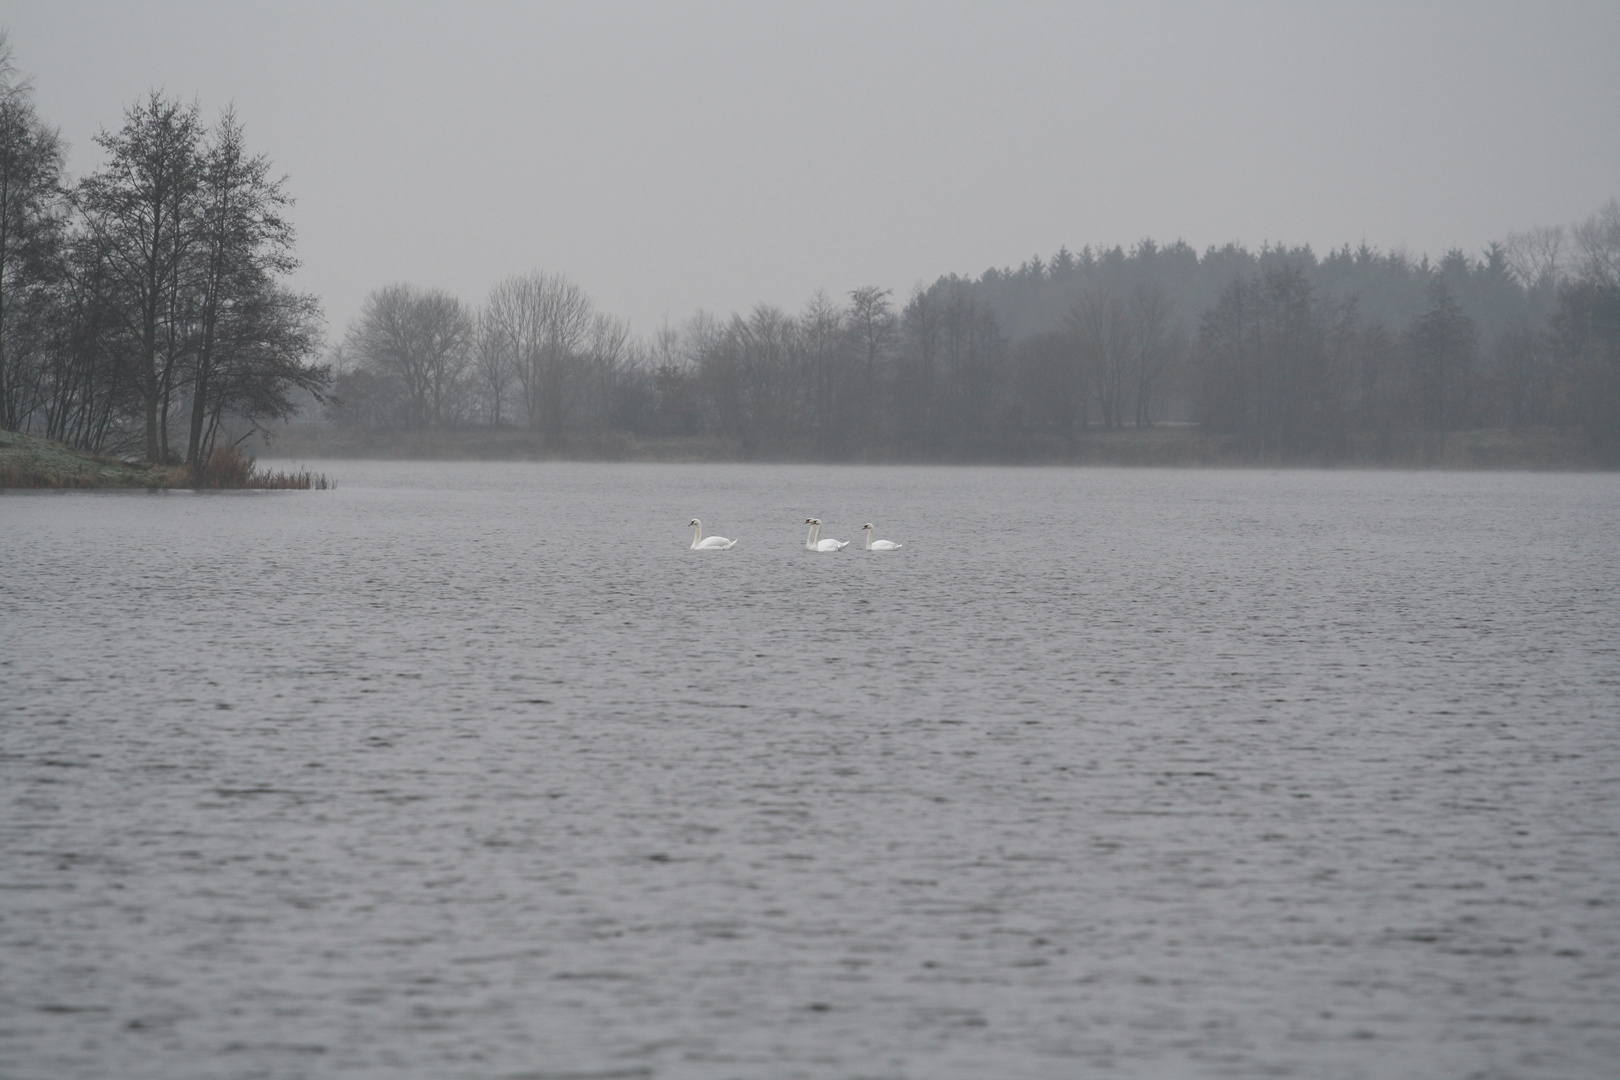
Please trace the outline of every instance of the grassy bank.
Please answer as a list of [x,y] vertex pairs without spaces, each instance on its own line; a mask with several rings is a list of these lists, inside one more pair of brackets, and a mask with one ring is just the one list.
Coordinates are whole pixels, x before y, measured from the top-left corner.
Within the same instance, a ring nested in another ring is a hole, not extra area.
[[323,489],[332,486],[326,476],[305,470],[289,473],[257,469],[254,457],[229,446],[218,448],[201,469],[130,462],[77,450],[51,440],[0,430],[0,488],[116,489],[121,488],[169,489]]
[[[1564,429],[1486,430],[1450,433],[1443,439],[1412,434],[1358,436],[1336,458],[1279,462],[1238,437],[1205,433],[1193,424],[1164,424],[1145,429],[1088,430],[1073,447],[1031,445],[1022,456],[997,463],[1142,467],[1301,467],[1420,468],[1494,470],[1582,470],[1601,467],[1579,434]],[[545,447],[533,433],[521,429],[477,427],[410,431],[337,427],[323,424],[297,424],[274,431],[271,442],[254,448],[286,457],[332,459],[484,461],[520,460],[640,461],[677,463],[816,460],[812,454],[787,451],[761,456],[747,455],[736,442],[716,437],[637,438],[623,433],[581,433],[560,450]],[[910,463],[917,460],[893,456],[873,459],[874,463]]]
[[115,458],[74,450],[56,442],[8,431],[0,431],[0,487],[17,488],[165,488],[170,486],[175,471],[172,467],[127,463]]

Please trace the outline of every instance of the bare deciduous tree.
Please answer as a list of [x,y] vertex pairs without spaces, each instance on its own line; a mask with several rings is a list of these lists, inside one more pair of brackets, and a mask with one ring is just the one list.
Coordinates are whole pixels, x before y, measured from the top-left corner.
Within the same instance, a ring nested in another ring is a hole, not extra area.
[[1066,320],[1069,331],[1079,343],[1088,366],[1103,425],[1111,429],[1123,428],[1134,353],[1131,310],[1125,299],[1116,292],[1097,289],[1080,294],[1070,307]]
[[1609,286],[1620,285],[1620,199],[1612,198],[1597,211],[1572,229],[1572,238],[1579,257],[1578,273],[1584,281]]
[[877,286],[866,286],[850,292],[851,301],[847,315],[848,323],[856,339],[860,365],[860,401],[856,410],[860,433],[860,447],[869,452],[873,443],[881,434],[876,423],[882,407],[879,392],[880,374],[891,349],[898,325],[898,321],[889,298],[893,291]]
[[503,407],[516,374],[514,357],[509,344],[487,307],[477,315],[474,337],[472,366],[484,399],[488,422],[496,426],[503,424]]
[[1152,426],[1151,406],[1163,375],[1176,357],[1176,339],[1173,333],[1170,309],[1163,286],[1156,282],[1140,284],[1132,291],[1129,308],[1129,325],[1134,381],[1134,423],[1138,428]]
[[111,294],[103,297],[105,309],[115,313],[136,352],[136,377],[142,399],[146,458],[157,462],[166,455],[160,432],[160,408],[166,404],[181,351],[181,330],[175,318],[185,270],[197,237],[189,221],[200,172],[197,148],[203,134],[197,106],[166,100],[155,90],[147,98],[126,110],[124,125],[116,132],[101,131],[94,140],[110,157],[105,165],[82,181],[76,194],[91,245],[107,273],[98,279]]
[[400,422],[409,427],[437,426],[455,421],[455,393],[469,361],[474,329],[473,319],[459,300],[440,290],[420,290],[402,283],[372,291],[363,305],[361,315],[348,332],[346,347],[362,366],[396,378],[402,386],[406,413]]
[[57,271],[62,248],[61,181],[64,151],[58,132],[40,121],[33,105],[31,81],[20,76],[11,62],[12,52],[4,31],[0,29],[0,427],[19,428],[30,413],[44,401],[44,365],[38,361],[46,331],[39,317],[49,298],[44,295]]
[[536,272],[509,278],[492,289],[486,309],[494,332],[504,343],[512,359],[530,425],[540,432],[547,448],[558,449],[564,444],[566,426],[575,408],[589,391],[589,351],[596,326],[595,306],[581,288],[564,276]]
[[799,328],[808,384],[811,426],[817,456],[823,459],[841,456],[853,431],[851,405],[856,394],[851,377],[849,344],[843,314],[824,291],[817,290],[801,315]]
[[[279,179],[272,179],[267,157],[247,153],[242,127],[231,110],[226,109],[203,149],[197,186],[195,260],[187,295],[192,405],[185,463],[194,467],[202,462],[207,434],[217,426],[224,400],[215,381],[227,368],[237,384],[246,372],[291,359],[296,369],[315,346],[319,307],[311,297],[277,296],[276,280],[295,269],[292,225],[285,215],[292,202]],[[268,354],[291,348],[294,353],[273,358]],[[294,381],[307,382],[301,373]]]
[[1522,288],[1531,289],[1556,283],[1564,270],[1564,254],[1567,248],[1567,232],[1560,226],[1543,227],[1509,233],[1503,245],[1503,251],[1509,269]]

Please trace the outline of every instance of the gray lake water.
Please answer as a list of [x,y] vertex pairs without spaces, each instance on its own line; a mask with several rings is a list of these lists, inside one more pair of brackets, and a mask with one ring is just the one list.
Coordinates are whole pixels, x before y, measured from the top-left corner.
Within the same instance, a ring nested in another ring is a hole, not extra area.
[[[1582,475],[324,463],[338,490],[302,493],[0,495],[0,1076],[13,1080],[263,1077],[1015,1080],[1084,1077],[1615,1077],[1620,1052],[1620,476]],[[901,552],[810,554],[798,522],[814,514],[842,540],[872,519]],[[689,552],[691,516],[742,542],[733,551]]]

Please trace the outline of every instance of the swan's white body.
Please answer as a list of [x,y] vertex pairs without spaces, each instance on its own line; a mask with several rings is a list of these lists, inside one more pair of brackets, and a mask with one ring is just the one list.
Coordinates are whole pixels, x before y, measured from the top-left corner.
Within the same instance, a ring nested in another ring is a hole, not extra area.
[[703,528],[700,520],[695,518],[688,523],[694,530],[694,537],[689,549],[694,550],[721,550],[733,547],[739,541],[718,536],[702,537]]
[[861,528],[865,535],[864,550],[873,551],[886,551],[897,550],[904,545],[900,543],[883,540],[874,540],[875,526],[871,523],[866,523]]
[[832,539],[820,539],[820,531],[823,523],[818,519],[810,518],[805,523],[810,527],[807,537],[806,548],[811,551],[818,552],[833,552],[840,551],[847,547],[849,542]]

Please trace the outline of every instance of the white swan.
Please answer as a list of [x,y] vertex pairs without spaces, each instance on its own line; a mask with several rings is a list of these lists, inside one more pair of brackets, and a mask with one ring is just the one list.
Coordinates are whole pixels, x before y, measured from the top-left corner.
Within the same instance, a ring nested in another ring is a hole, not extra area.
[[874,540],[875,526],[871,523],[867,523],[860,527],[865,534],[864,550],[873,551],[885,551],[896,550],[902,547],[901,543],[884,540]]
[[833,552],[840,551],[847,547],[849,542],[832,539],[820,539],[819,535],[822,523],[819,519],[807,518],[805,522],[810,527],[808,532],[806,546],[807,550],[818,552]]
[[700,520],[695,518],[689,522],[689,526],[694,527],[694,535],[690,550],[721,550],[733,547],[739,541],[718,536],[702,537],[703,528]]

